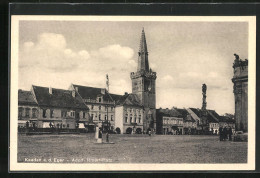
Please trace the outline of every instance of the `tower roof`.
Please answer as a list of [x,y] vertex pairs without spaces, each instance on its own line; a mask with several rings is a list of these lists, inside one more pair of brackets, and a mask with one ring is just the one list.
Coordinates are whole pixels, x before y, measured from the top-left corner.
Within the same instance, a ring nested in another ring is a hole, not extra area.
[[146,70],[144,71],[149,71],[149,70],[148,53],[146,39],[144,29],[142,29],[142,32],[141,36],[139,49],[138,56],[139,56],[138,59],[138,67],[137,71]]

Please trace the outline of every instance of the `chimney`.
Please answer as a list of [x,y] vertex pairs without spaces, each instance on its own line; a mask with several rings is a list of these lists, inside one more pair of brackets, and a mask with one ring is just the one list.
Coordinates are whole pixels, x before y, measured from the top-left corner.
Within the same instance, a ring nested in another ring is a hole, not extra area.
[[49,87],[49,94],[52,94],[52,87]]
[[128,92],[125,92],[125,95],[128,95]]
[[75,90],[72,90],[72,96],[75,97]]
[[101,94],[105,95],[103,94],[105,94],[105,89],[103,88],[101,88]]
[[75,87],[75,89],[78,93],[78,87]]

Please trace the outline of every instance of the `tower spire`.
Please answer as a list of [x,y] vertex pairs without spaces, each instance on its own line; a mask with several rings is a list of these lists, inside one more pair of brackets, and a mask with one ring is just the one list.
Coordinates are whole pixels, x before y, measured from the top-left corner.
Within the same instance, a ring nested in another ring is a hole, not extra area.
[[146,39],[144,29],[143,27],[140,41],[140,43],[138,55],[138,66],[137,71],[146,70],[144,71],[149,71],[149,70],[148,53]]

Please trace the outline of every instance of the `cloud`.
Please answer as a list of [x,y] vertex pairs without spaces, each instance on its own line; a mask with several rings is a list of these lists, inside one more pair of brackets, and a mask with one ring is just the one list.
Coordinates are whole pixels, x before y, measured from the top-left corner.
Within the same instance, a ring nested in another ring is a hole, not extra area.
[[66,40],[63,35],[59,34],[51,33],[43,33],[39,35],[36,42],[30,41],[23,43],[21,51],[19,54],[19,67],[27,68],[30,67],[36,67],[41,68],[44,70],[49,70],[59,72],[65,72],[70,70],[74,70],[76,69],[89,58],[88,52],[85,50],[78,51],[74,51],[67,47]]
[[51,86],[59,88],[67,88],[71,82],[72,83],[96,87],[106,87],[106,74],[109,74],[110,80],[110,86],[111,92],[117,93],[130,92],[131,85],[129,73],[136,70],[137,62],[133,59],[134,53],[134,49],[118,44],[113,44],[101,47],[90,51],[87,49],[82,49],[76,50],[69,47],[66,39],[62,34],[48,33],[43,33],[38,36],[37,41],[27,41],[22,44],[19,54],[19,79],[19,87],[24,88],[23,86],[39,85],[46,86]]

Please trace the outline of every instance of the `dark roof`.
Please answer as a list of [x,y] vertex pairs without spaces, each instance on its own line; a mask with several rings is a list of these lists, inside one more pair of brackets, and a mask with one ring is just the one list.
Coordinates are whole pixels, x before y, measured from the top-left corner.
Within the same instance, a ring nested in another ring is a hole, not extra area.
[[121,97],[125,96],[123,95],[113,94],[109,93],[112,98],[115,102],[118,102],[121,98]]
[[[208,122],[215,123],[219,122],[220,117],[215,110],[207,110],[207,118]],[[199,117],[201,117],[203,114],[202,110],[197,108],[189,108]]]
[[220,116],[220,120],[218,121],[222,122],[233,123],[235,123],[235,120],[226,116]]
[[182,109],[176,108],[176,109],[182,116],[184,120],[184,122],[187,121],[195,122],[195,121],[191,116],[189,117],[186,116],[190,115],[188,111],[186,109]]
[[135,106],[142,107],[142,105],[139,100],[138,96],[135,94],[126,94],[122,96],[121,96],[116,103],[116,105],[122,105]]
[[18,104],[24,104],[33,105],[37,105],[37,104],[35,100],[31,91],[27,91],[19,89],[18,92]]
[[201,109],[194,108],[190,108],[199,118],[201,113],[200,110]]
[[[98,96],[103,96],[104,101],[109,101],[113,102],[112,101],[111,95],[110,97],[106,89],[104,88],[99,88],[84,86],[78,85],[74,85],[73,83],[73,87],[75,88],[77,87],[78,92],[83,99],[89,99],[96,100]],[[105,94],[102,94],[101,90],[105,90]]]
[[52,94],[49,93],[49,88],[45,87],[35,86],[33,86],[33,88],[35,95],[37,101],[40,106],[58,107],[61,108],[74,108],[87,110],[88,108],[84,103],[81,98],[76,92],[75,97],[72,96],[72,91],[68,90],[58,89],[52,88]]
[[157,109],[156,112],[158,112],[164,116],[173,117],[182,117],[182,114],[177,111],[177,109]]

